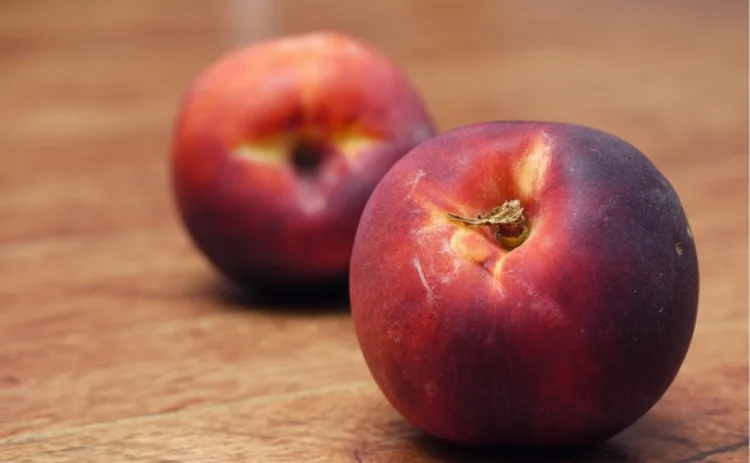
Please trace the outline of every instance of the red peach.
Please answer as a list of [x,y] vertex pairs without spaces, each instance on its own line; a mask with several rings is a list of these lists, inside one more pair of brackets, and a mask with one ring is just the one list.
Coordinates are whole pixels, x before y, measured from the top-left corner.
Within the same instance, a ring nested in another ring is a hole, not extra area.
[[579,447],[607,440],[649,412],[674,380],[688,351],[696,320],[699,284],[696,248],[680,198],[666,178],[645,155],[622,139],[595,129],[570,124],[534,122],[488,122],[455,129],[420,144],[393,167],[375,189],[362,215],[353,250],[350,274],[351,308],[355,330],[365,361],[387,400],[415,427],[444,440],[467,444],[543,448]]
[[357,223],[369,195],[387,170],[404,154],[436,131],[416,90],[398,67],[371,46],[340,33],[319,32],[268,40],[228,52],[197,76],[183,99],[174,133],[171,162],[174,193],[180,216],[192,240],[215,267],[240,284],[255,287],[283,287],[314,286],[338,279],[345,281]]

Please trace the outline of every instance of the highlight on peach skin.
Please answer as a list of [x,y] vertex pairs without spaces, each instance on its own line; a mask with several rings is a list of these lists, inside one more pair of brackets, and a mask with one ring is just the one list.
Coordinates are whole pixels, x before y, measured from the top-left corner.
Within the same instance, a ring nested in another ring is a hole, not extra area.
[[341,33],[325,31],[271,39],[228,52],[201,72],[190,86],[181,105],[173,139],[171,166],[174,193],[180,216],[192,240],[216,268],[240,285],[256,288],[297,288],[323,286],[334,281],[346,282],[352,245],[359,217],[372,190],[388,169],[409,150],[436,133],[420,96],[401,70],[374,47]]
[[597,444],[617,434],[646,414],[666,392],[680,369],[691,342],[697,315],[699,275],[695,244],[679,196],[665,177],[643,153],[622,139],[595,129],[571,124],[535,122],[487,122],[454,129],[422,143],[397,163],[380,182],[364,210],[354,245],[350,274],[350,294],[354,328],[369,370],[388,401],[414,426],[439,438],[461,444],[546,448],[574,448]]

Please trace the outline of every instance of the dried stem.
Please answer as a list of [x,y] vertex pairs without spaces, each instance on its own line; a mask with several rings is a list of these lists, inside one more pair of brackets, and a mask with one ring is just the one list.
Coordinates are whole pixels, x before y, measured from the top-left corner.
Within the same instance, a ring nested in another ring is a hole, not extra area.
[[470,226],[490,226],[493,230],[496,238],[498,242],[512,249],[524,242],[528,235],[528,227],[523,208],[519,200],[515,199],[504,202],[501,206],[495,208],[487,215],[480,215],[475,219],[465,218],[448,212],[448,215],[451,219],[456,220]]

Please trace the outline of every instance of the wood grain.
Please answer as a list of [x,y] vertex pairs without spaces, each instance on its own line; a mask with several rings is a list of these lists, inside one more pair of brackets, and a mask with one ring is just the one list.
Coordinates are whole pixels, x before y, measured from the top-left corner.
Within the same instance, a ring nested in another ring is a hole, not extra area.
[[[748,460],[748,377],[747,2],[570,0],[521,1],[384,0],[362,3],[337,0],[159,1],[7,0],[0,3],[0,145],[3,167],[0,171],[0,341],[0,462],[257,462],[286,461],[332,462],[523,461],[736,462]],[[579,455],[544,457],[464,449],[437,442],[412,429],[387,405],[367,373],[354,337],[345,303],[278,308],[247,298],[220,280],[190,243],[176,218],[169,192],[166,157],[178,99],[195,74],[228,48],[267,37],[325,28],[339,29],[367,39],[398,62],[421,90],[441,129],[491,119],[567,120],[611,131],[641,147],[670,179],[684,201],[698,245],[702,277],[699,322],[686,363],[665,397],[646,417],[601,447]]]

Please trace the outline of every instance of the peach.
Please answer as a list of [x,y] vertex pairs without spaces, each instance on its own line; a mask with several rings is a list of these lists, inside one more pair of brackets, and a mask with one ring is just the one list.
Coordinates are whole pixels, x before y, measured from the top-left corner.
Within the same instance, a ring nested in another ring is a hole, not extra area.
[[237,283],[248,287],[286,289],[324,285],[336,280],[345,282],[357,223],[369,195],[387,170],[410,149],[435,134],[435,128],[419,95],[400,69],[372,46],[341,33],[325,31],[270,39],[228,52],[205,69],[193,80],[180,106],[172,143],[171,168],[174,194],[181,219],[193,242],[214,266]]
[[414,426],[438,438],[462,444],[542,448],[567,448],[591,445],[612,437],[646,414],[668,389],[680,369],[691,342],[697,314],[699,275],[695,244],[680,198],[666,178],[642,152],[618,137],[595,129],[571,124],[536,122],[487,122],[454,129],[422,143],[394,165],[372,193],[360,222],[351,259],[350,292],[354,328],[367,366],[388,401]]

